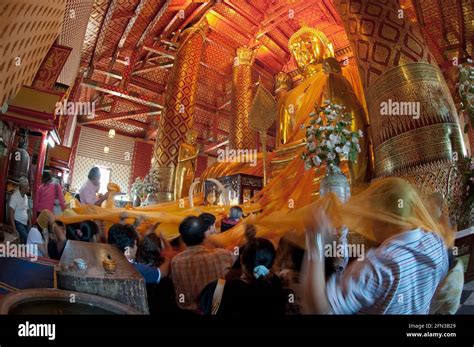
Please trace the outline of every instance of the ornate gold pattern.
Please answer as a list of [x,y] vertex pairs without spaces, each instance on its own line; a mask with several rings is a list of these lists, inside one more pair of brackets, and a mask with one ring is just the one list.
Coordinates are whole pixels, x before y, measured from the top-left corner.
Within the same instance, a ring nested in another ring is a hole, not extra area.
[[[229,135],[229,143],[231,148],[236,149],[254,149],[256,146],[256,133],[249,127],[249,116],[252,103],[252,75],[251,66],[248,62],[249,54],[251,57],[251,49],[242,46],[237,52],[236,60],[233,67],[232,86],[232,109],[233,111],[231,125],[231,132]],[[243,64],[241,60],[243,58]]]
[[404,178],[417,187],[422,196],[425,197],[436,191],[444,195],[445,201],[445,209],[449,214],[451,220],[454,225],[459,218],[461,210],[460,209],[463,201],[464,191],[462,183],[463,179],[462,174],[456,163],[449,160],[439,160],[394,172],[391,176],[396,176]]
[[164,114],[160,119],[154,151],[153,162],[153,167],[158,168],[163,172],[164,177],[167,177],[161,188],[167,199],[173,199],[174,179],[174,167],[177,165],[179,148],[185,140],[187,131],[192,128],[196,97],[197,79],[206,29],[205,23],[195,27],[191,28],[184,32],[185,38],[177,54],[171,75],[168,85],[166,101],[166,109]]
[[[424,63],[412,63],[393,68],[387,71],[368,89],[367,94],[368,107],[374,132],[374,143],[376,147],[393,137],[410,130],[425,126],[442,123],[456,123],[456,110],[448,89],[440,70],[432,65]],[[390,100],[398,102],[420,103],[420,112],[418,120],[414,115],[381,115],[381,103],[389,103]]]
[[[426,192],[439,191],[445,195],[453,221],[458,220],[456,215],[463,188],[460,176],[453,159],[462,158],[464,150],[454,104],[444,79],[438,68],[432,65],[434,59],[418,26],[414,25],[406,16],[400,17],[399,12],[403,13],[397,0],[387,0],[382,2],[343,0],[336,0],[335,4],[344,22],[347,34],[355,55],[366,94],[375,151],[376,175],[380,177],[392,175],[404,177]],[[419,109],[419,114],[406,112],[402,115],[382,115],[382,106],[389,107],[390,102],[396,102],[398,107],[403,103],[409,103]]]
[[399,14],[403,12],[399,5],[398,0],[372,1],[364,0],[360,1],[350,0],[335,0],[334,4],[342,18],[352,49],[356,57],[362,82],[365,88],[369,87],[386,71],[397,66],[415,62],[435,62],[429,50],[423,35],[417,26],[412,23],[406,16],[401,17]]
[[459,126],[455,123],[437,124],[416,129],[403,133],[388,140],[375,149],[377,159],[375,168],[378,175],[390,175],[401,170],[410,168],[422,164],[440,160],[450,160],[454,158],[462,158],[463,148],[459,130]]

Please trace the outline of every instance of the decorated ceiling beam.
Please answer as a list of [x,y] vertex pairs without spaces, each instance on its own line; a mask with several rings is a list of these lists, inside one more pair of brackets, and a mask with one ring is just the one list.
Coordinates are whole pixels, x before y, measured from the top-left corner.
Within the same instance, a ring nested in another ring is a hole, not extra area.
[[229,0],[224,0],[225,5],[226,5],[233,10],[238,14],[243,17],[254,25],[258,27],[259,26],[259,22],[257,18],[253,15],[245,11],[240,7],[236,4],[232,2]]
[[145,123],[135,120],[131,119],[121,119],[120,122],[145,130],[147,129],[148,125],[149,124]]
[[144,105],[154,107],[161,109],[163,108],[163,105],[154,102],[148,99],[144,96],[141,98],[130,95],[129,92],[120,88],[109,85],[103,85],[95,81],[89,79],[85,79],[82,83],[82,85],[88,88],[94,89],[94,90],[112,95]]
[[181,31],[187,27],[192,21],[201,16],[210,8],[213,6],[213,1],[207,1],[209,2],[204,2],[197,8],[182,22],[178,28]]
[[212,15],[221,20],[235,31],[242,36],[247,39],[251,39],[251,35],[247,32],[243,32],[242,28],[235,24],[224,16],[219,13],[213,9],[211,9],[208,13],[212,14]]
[[170,59],[175,59],[175,55],[177,55],[173,52],[170,52],[159,48],[155,48],[147,46],[143,46],[142,48],[150,52],[166,57]]
[[[110,1],[107,11],[99,31],[98,37],[95,45],[94,52],[91,58],[90,65],[92,66],[98,59],[101,55],[101,51],[105,42],[107,38],[108,29],[107,25],[111,22],[113,15],[118,5],[118,1]],[[88,71],[91,73],[91,69]],[[88,75],[89,78],[92,75]]]
[[295,6],[293,4],[289,3],[281,9],[271,14],[262,21],[261,26],[265,32],[269,32],[271,30],[282,21],[282,16],[286,20],[288,17],[289,11],[292,10],[294,15],[298,14],[300,12],[305,10],[311,6],[315,5],[316,0],[307,1],[301,2]]
[[183,15],[182,14],[181,10],[178,10],[163,30],[161,34],[161,36],[166,37],[166,36],[170,31],[170,29],[179,17]]
[[147,90],[148,91],[154,93],[159,94],[163,93],[166,87],[165,85],[162,85],[151,81],[147,79],[143,78],[139,76],[133,76],[130,81],[130,84],[136,87]]
[[137,42],[136,47],[140,47],[144,45],[145,44],[145,40],[148,38],[155,27],[162,18],[165,13],[167,12],[168,8],[172,1],[173,0],[166,0],[158,12],[155,16],[153,20],[149,23]]
[[220,70],[213,67],[201,61],[200,64],[202,66],[217,73],[218,74],[223,77],[226,78],[228,77],[228,75]]
[[333,6],[328,4],[328,1],[330,0],[322,0],[317,4],[319,4],[321,9],[326,13],[329,13],[332,19],[337,23],[341,25],[343,24],[342,21],[335,11]]
[[165,63],[154,64],[154,65],[138,69],[137,69],[134,71],[133,71],[132,75],[138,75],[146,73],[157,70],[158,69],[168,69],[173,66],[173,62],[163,62]]
[[162,112],[159,110],[155,110],[151,111],[148,107],[136,110],[130,111],[117,113],[97,112],[97,116],[93,118],[84,120],[79,122],[83,125],[89,124],[93,124],[108,120],[121,120],[128,119],[133,117],[142,116],[159,116]]
[[118,45],[119,48],[123,48],[124,45],[128,37],[128,36],[132,29],[138,17],[141,13],[144,7],[147,3],[150,0],[140,0],[140,2],[134,12],[134,14],[130,19],[125,30],[120,39]]
[[93,72],[94,72],[105,75],[109,77],[110,77],[121,80],[122,78],[120,72],[114,71],[107,71],[95,68]]

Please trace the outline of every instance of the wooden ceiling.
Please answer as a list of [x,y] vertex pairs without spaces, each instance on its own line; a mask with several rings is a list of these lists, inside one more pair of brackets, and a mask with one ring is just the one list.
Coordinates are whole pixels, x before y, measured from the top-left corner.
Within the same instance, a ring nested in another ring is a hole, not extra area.
[[[232,64],[236,49],[245,45],[259,47],[253,69],[255,80],[260,78],[267,88],[273,91],[273,76],[280,71],[292,72],[296,69],[287,48],[288,38],[305,23],[323,30],[336,47],[336,55],[340,58],[350,58],[352,54],[340,19],[331,0],[261,0],[255,1],[233,0],[204,1],[180,0],[96,0],[87,28],[76,89],[81,101],[94,101],[96,106],[96,118],[79,117],[80,124],[101,128],[107,130],[113,128],[119,133],[152,141],[164,103],[167,81],[179,43],[179,33],[205,16],[210,25],[198,79],[198,92],[195,125],[202,142],[209,144],[221,142],[228,138],[231,112],[230,100]],[[441,67],[454,57],[472,55],[474,36],[474,12],[471,0],[400,0],[401,5],[411,18],[422,26],[431,48]]]

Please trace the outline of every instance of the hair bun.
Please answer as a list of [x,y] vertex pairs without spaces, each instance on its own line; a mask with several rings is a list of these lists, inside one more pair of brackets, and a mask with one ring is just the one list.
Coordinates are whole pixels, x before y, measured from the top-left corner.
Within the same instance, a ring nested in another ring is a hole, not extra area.
[[246,224],[245,227],[245,236],[248,242],[255,242],[256,240],[256,229],[254,225],[252,224]]

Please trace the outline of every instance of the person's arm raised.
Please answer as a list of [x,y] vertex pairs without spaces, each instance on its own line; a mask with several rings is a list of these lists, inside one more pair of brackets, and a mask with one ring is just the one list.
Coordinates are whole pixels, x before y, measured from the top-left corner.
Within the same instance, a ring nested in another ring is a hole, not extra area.
[[168,240],[166,240],[161,234],[159,235],[162,245],[162,255],[164,259],[163,265],[162,263],[159,268],[162,277],[167,277],[169,273],[172,259],[177,253],[173,249],[171,245]]
[[330,306],[326,290],[325,267],[324,249],[325,243],[325,237],[330,230],[330,224],[326,215],[321,211],[315,211],[313,222],[306,226],[306,261],[305,286],[303,294],[304,300],[307,304],[306,313],[313,314],[327,314],[330,310]]
[[105,200],[109,197],[109,192],[106,192],[103,196],[98,199],[94,204],[95,205],[100,207]]

